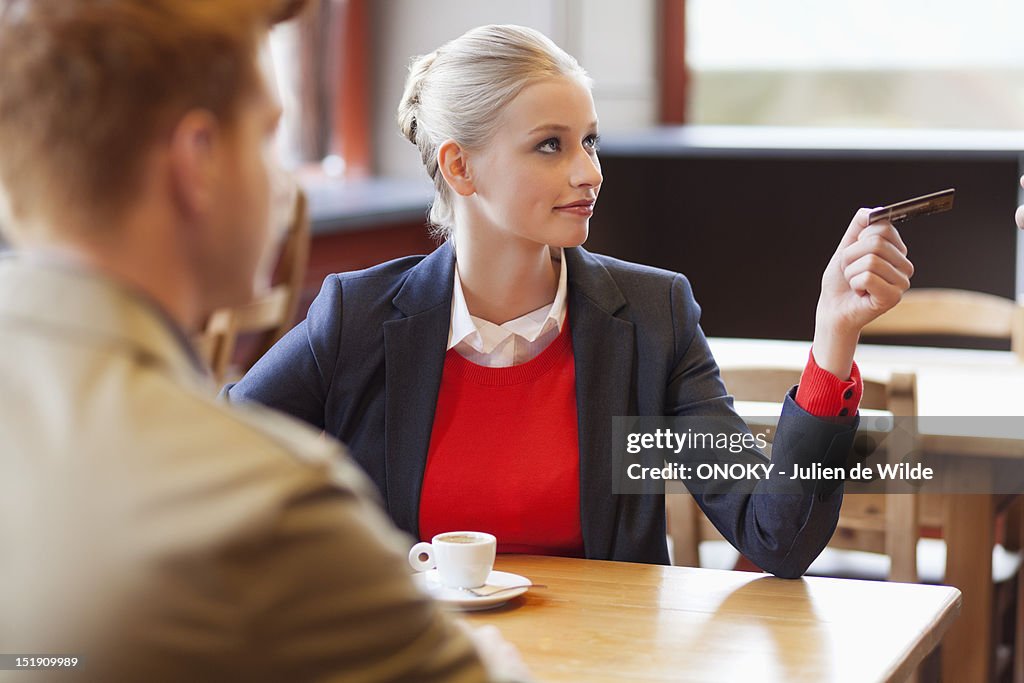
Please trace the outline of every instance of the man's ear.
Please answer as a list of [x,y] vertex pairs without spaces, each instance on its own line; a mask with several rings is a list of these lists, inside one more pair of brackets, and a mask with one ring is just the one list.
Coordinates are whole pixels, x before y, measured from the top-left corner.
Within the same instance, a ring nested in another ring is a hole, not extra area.
[[464,196],[469,196],[477,192],[469,171],[466,150],[453,140],[449,139],[442,143],[438,149],[437,154],[439,169],[450,187],[458,194]]
[[175,201],[181,211],[190,219],[210,212],[217,197],[218,163],[219,146],[223,143],[219,123],[212,113],[201,110],[195,110],[187,113],[172,130],[168,151],[170,180]]

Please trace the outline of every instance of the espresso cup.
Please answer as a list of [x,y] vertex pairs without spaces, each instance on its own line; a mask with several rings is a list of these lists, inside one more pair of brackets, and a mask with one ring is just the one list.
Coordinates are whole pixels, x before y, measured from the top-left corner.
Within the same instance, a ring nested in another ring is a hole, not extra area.
[[455,588],[476,588],[484,585],[493,567],[496,553],[496,537],[488,533],[471,531],[455,531],[442,533],[433,537],[430,543],[420,542],[413,546],[409,554],[410,565],[417,571],[424,572],[436,567],[441,584]]

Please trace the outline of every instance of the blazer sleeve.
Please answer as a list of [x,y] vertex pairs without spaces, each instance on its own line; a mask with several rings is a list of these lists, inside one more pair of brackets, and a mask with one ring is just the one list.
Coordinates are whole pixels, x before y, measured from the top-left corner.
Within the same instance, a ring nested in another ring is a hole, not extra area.
[[342,319],[343,287],[338,275],[331,275],[326,278],[319,294],[311,305],[306,319],[290,331],[269,350],[248,372],[239,382],[227,385],[220,395],[230,402],[256,402],[293,416],[319,429],[325,429],[325,404],[338,360]]
[[[842,498],[842,486],[823,482],[814,484],[813,489],[790,493],[780,492],[768,481],[732,483],[726,492],[691,486],[696,502],[716,527],[737,549],[763,569],[783,578],[800,577],[829,541],[837,524]],[[672,285],[671,302],[676,357],[666,392],[666,415],[712,418],[715,425],[734,432],[749,433],[747,425],[736,413],[699,323],[700,310],[685,277],[677,275]],[[842,466],[852,445],[858,419],[843,422],[817,418],[795,404],[795,386],[783,399],[783,407],[773,444],[771,463],[790,474],[795,466],[819,463],[827,467]],[[743,463],[766,463],[769,459],[755,448],[727,456],[732,460]]]

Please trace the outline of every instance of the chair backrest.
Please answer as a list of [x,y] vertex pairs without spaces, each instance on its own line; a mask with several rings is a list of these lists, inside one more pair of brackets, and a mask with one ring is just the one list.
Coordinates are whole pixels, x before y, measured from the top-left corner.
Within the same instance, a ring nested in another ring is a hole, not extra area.
[[955,337],[969,337],[1007,340],[1018,357],[1024,359],[1024,306],[1012,300],[983,292],[938,288],[909,289],[900,303],[864,327],[861,337],[880,336],[917,336],[940,335]]
[[[917,494],[847,494],[844,499],[839,525],[830,545],[885,553],[891,557],[890,580],[917,582],[916,548],[919,535],[919,504]],[[673,542],[674,564],[699,566],[699,544],[702,539],[722,538],[689,495],[678,495],[685,490],[680,483],[673,483],[667,490],[666,502],[669,518],[669,532]],[[801,370],[770,367],[736,367],[721,369],[721,376],[727,388],[736,400],[779,403],[789,389],[800,380]],[[917,413],[916,398],[916,377],[912,374],[894,373],[887,382],[865,379],[861,408],[888,412],[895,416],[915,417]],[[892,431],[885,440],[887,456],[895,458],[914,451],[916,435],[913,422],[901,422],[901,429]]]
[[[232,376],[243,374],[292,327],[308,263],[311,237],[306,198],[300,189],[296,194],[292,217],[281,240],[281,248],[270,289],[248,304],[240,307],[219,309],[211,315],[202,333],[196,338],[195,343],[200,355],[209,363],[215,382],[222,383]],[[239,339],[245,335],[246,341],[241,358],[236,358]]]

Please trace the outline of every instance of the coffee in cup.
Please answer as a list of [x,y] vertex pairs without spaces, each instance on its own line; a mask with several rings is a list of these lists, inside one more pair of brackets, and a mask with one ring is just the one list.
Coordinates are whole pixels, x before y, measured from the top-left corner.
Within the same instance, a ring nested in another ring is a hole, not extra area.
[[439,540],[448,543],[476,543],[480,541],[479,537],[475,535],[459,533],[440,534],[435,540]]

